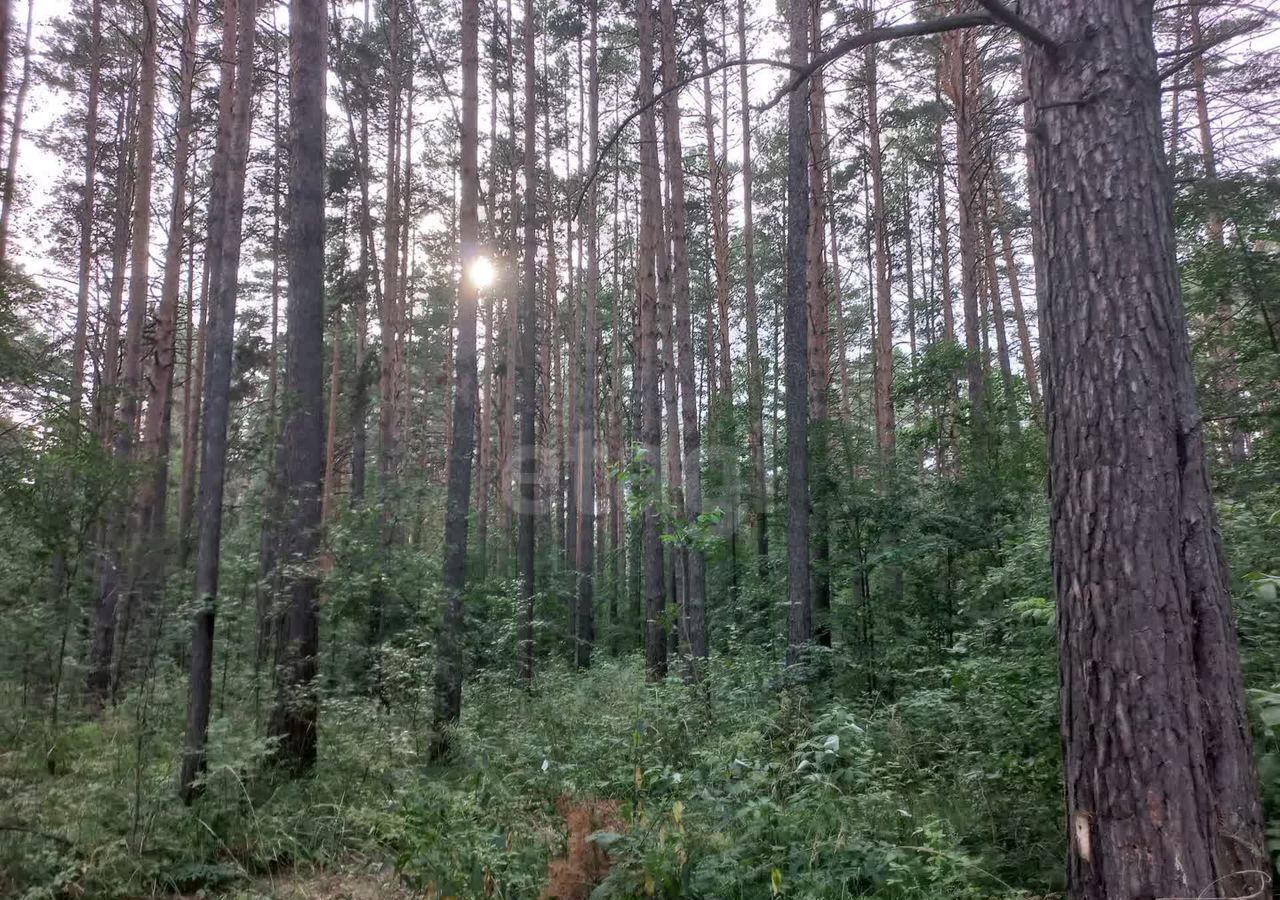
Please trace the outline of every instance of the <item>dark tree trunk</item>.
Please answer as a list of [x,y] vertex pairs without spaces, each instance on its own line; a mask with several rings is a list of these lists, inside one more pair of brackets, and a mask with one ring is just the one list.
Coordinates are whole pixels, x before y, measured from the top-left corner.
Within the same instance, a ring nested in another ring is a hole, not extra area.
[[187,803],[197,794],[197,780],[206,768],[205,746],[211,705],[214,628],[218,585],[223,493],[226,471],[235,314],[244,202],[245,173],[250,129],[256,0],[226,0],[224,7],[223,61],[218,123],[209,214],[209,238],[206,251],[207,265],[212,266],[204,370],[204,423],[199,471],[198,532],[194,595],[196,610],[193,623],[190,680],[184,748],[178,786]]
[[520,496],[518,546],[519,594],[517,666],[519,677],[527,686],[533,679],[536,503],[537,499],[536,395],[537,289],[536,115],[535,40],[536,14],[533,0],[525,0],[523,31],[525,103],[523,157],[525,181],[524,252],[521,294],[520,352],[518,358],[520,430]]
[[1152,6],[1123,0],[1028,0],[1023,7],[1031,23],[1060,42],[1056,53],[1029,47],[1028,75],[1038,218],[1044,227],[1038,281],[1050,471],[1052,558],[1057,596],[1070,893],[1081,900],[1198,896],[1270,898],[1256,779],[1253,772],[1225,562],[1216,531],[1177,270],[1169,173],[1164,163]]
[[[581,431],[578,469],[579,485],[577,543],[578,592],[576,621],[575,664],[582,668],[589,666],[594,640],[594,537],[596,516],[595,475],[596,443],[597,353],[599,270],[598,247],[598,189],[594,179],[587,199],[583,227],[586,232],[587,273],[586,278],[586,320],[584,348],[585,368],[582,395]],[[589,8],[589,49],[588,53],[589,97],[588,122],[590,159],[594,160],[598,154],[599,132],[599,91],[597,13],[596,0],[591,0]]]
[[[477,393],[476,320],[478,293],[474,280],[467,277],[479,253],[478,200],[479,190],[478,159],[478,65],[479,0],[463,0],[461,26],[462,83],[460,137],[461,194],[459,209],[460,270],[456,324],[458,331],[455,359],[455,382],[453,403],[454,433],[448,461],[444,564],[443,568],[444,612],[439,654],[434,678],[435,700],[435,732],[433,751],[437,756],[448,746],[442,729],[459,720],[462,700],[464,623],[463,602],[467,555],[468,513]],[[486,334],[486,347],[493,348],[492,339]]]
[[280,447],[284,457],[281,489],[289,521],[282,537],[283,605],[277,636],[278,690],[269,733],[278,740],[279,762],[296,774],[312,768],[317,755],[319,617],[316,564],[321,522],[321,484],[324,461],[323,387],[324,381],[324,170],[328,11],[323,0],[290,0],[290,104],[287,266],[289,272],[284,422]]

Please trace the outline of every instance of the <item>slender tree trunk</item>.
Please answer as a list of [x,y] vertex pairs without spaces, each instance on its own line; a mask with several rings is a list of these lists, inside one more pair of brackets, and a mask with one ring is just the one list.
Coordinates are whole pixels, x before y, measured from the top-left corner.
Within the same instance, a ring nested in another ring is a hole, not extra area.
[[[657,506],[661,491],[661,404],[659,396],[657,278],[658,223],[662,207],[655,120],[651,109],[640,116],[640,203],[637,281],[639,300],[639,395],[640,417],[639,440],[649,472],[643,487],[644,499],[642,534],[644,578],[643,585],[643,607],[646,677],[653,682],[666,676],[667,666],[666,630],[663,626],[664,608],[663,555]],[[639,40],[639,101],[643,107],[653,102],[653,28],[651,0],[637,0],[637,20]]]
[[[187,372],[188,385],[184,385],[184,424],[182,454],[182,471],[179,489],[179,566],[185,568],[191,547],[191,530],[195,512],[196,468],[201,433],[204,365],[206,343],[210,272],[209,244],[206,243],[201,279],[199,324],[194,348],[190,347],[192,330],[188,327],[188,352],[190,357]],[[188,310],[188,326],[194,311]]]
[[[665,154],[668,161],[666,175],[670,188],[673,299],[678,357],[677,370],[681,403],[681,430],[684,515],[689,523],[696,523],[702,512],[701,446],[692,326],[690,275],[682,148],[679,131],[680,115],[677,92],[672,92],[663,101]],[[699,661],[707,655],[706,615],[705,611],[706,571],[705,556],[697,547],[688,549],[688,569],[685,600],[685,629],[686,676],[696,678],[699,673]],[[663,89],[669,89],[677,81],[675,19],[673,0],[660,0],[662,33],[661,56]],[[755,292],[748,279],[748,291]]]
[[1006,414],[1011,434],[1018,435],[1022,424],[1017,406],[1017,393],[1013,378],[1002,300],[1000,295],[993,235],[994,228],[991,219],[986,190],[979,195],[979,212],[982,229],[983,249],[993,325],[996,337],[998,362],[1005,395]]
[[[15,98],[12,120],[12,130],[9,140],[7,163],[0,200],[0,268],[7,264],[7,253],[18,168],[18,160],[21,141],[26,98],[30,84],[31,64],[31,43],[35,0],[28,0],[25,37],[23,47],[22,72]],[[0,114],[4,108],[0,104]]]
[[[810,419],[814,426],[810,432],[812,566],[811,577],[813,633],[819,645],[832,646],[828,495],[830,489],[827,470],[829,433],[827,425],[830,376],[828,298],[826,282],[825,235],[826,198],[825,175],[826,157],[823,121],[825,114],[824,76],[819,71],[809,80],[809,211],[806,271],[806,291],[809,310],[808,384]],[[810,0],[810,42],[812,54],[821,52],[820,3]]]
[[[759,342],[759,319],[754,250],[753,170],[751,140],[751,107],[749,93],[748,67],[742,66],[739,71],[742,144],[743,216],[743,272],[746,314],[748,419],[748,450],[751,460],[752,481],[751,500],[755,520],[758,573],[762,579],[767,573],[768,547],[768,499],[765,475],[763,412],[763,371]],[[748,54],[746,31],[745,0],[737,0],[739,55],[745,59]]]
[[[884,181],[878,107],[878,76],[877,65],[878,47],[872,43],[865,50],[865,69],[869,168],[873,203],[873,224],[875,251],[875,310],[874,393],[875,429],[881,464],[886,470],[892,467],[896,448],[895,417],[893,402],[893,329],[892,302],[889,275],[887,211],[884,196]],[[874,15],[868,5],[867,28],[874,28]]]
[[69,408],[78,427],[81,418],[86,366],[90,285],[92,279],[93,247],[98,139],[98,116],[102,51],[101,30],[101,0],[91,0],[90,15],[90,66],[86,115],[86,140],[84,162],[83,194],[81,202],[79,260],[77,296],[77,313],[73,349],[73,372]]
[[[126,466],[134,460],[142,376],[142,343],[149,296],[150,231],[158,36],[158,9],[154,0],[145,0],[143,7],[143,36],[139,82],[138,119],[135,146],[136,157],[130,239],[129,294],[120,386],[111,454],[118,465]],[[105,678],[113,695],[122,675],[122,664],[134,612],[132,575],[128,551],[134,536],[140,529],[136,507],[122,500],[109,516],[104,534],[109,573],[100,583],[99,613],[104,615],[108,609],[115,613],[114,646],[96,645],[90,671],[92,702],[102,702]],[[11,139],[19,139],[20,133],[16,127]]]
[[[788,592],[787,663],[797,663],[801,649],[812,637],[810,566],[808,423],[809,362],[808,357],[809,318],[806,284],[809,207],[809,141],[808,92],[802,86],[788,97],[788,150],[786,232],[785,367],[786,371],[787,519]],[[809,3],[792,2],[789,12],[789,62],[794,66],[804,66],[809,60]]]
[[996,223],[1000,233],[1001,247],[1019,339],[1022,366],[1030,397],[1034,415],[1039,419],[1041,407],[1041,398],[1036,357],[1031,341],[1030,333],[1022,299],[1019,269],[1001,191],[999,178],[993,178],[992,185]]
[[[1035,214],[1044,227],[1038,279],[1049,459],[1051,554],[1057,598],[1070,895],[1083,900],[1123,897],[1270,897],[1257,782],[1253,772],[1225,560],[1217,533],[1178,277],[1169,173],[1165,168],[1151,6],[1117,0],[1030,0],[1022,7],[1030,23],[1063,43],[1056,53],[1029,47],[1027,68],[1037,189]],[[1090,103],[1062,104],[1056,100],[1091,97]]]
[[199,10],[196,0],[189,0],[184,16],[176,135],[173,162],[173,188],[165,252],[160,304],[155,318],[153,355],[148,380],[148,396],[142,435],[141,456],[150,471],[143,474],[137,501],[141,528],[135,539],[143,541],[145,559],[138,559],[146,597],[153,596],[160,586],[169,468],[169,426],[171,419],[180,283],[182,274],[184,225],[187,215],[188,172],[190,164],[192,120],[192,93],[195,75]]
[[279,762],[297,775],[313,768],[316,759],[319,700],[316,690],[319,643],[318,578],[314,567],[320,540],[324,441],[323,424],[325,102],[328,42],[325,0],[290,0],[290,113],[287,263],[289,273],[285,385],[286,401],[281,447],[285,455],[282,488],[289,519],[282,541],[284,607],[277,636],[279,687],[269,733],[278,740]]
[[947,75],[946,88],[953,105],[957,134],[957,179],[961,268],[961,292],[963,301],[967,384],[976,459],[981,467],[987,465],[985,370],[984,356],[981,349],[980,308],[979,304],[980,254],[978,245],[976,160],[978,91],[975,37],[971,31],[956,31],[944,35],[943,44]]
[[528,685],[533,679],[536,504],[537,500],[536,413],[537,283],[536,120],[535,36],[536,18],[533,0],[525,0],[523,31],[524,68],[524,129],[523,156],[525,180],[524,253],[521,293],[520,351],[518,360],[520,425],[520,499],[518,545],[519,594],[517,669],[521,681]]
[[[469,277],[479,253],[478,197],[479,193],[478,152],[478,68],[479,0],[463,0],[461,26],[462,93],[461,98],[460,149],[461,188],[459,210],[460,270],[456,324],[458,332],[455,356],[455,381],[453,402],[454,440],[450,447],[448,467],[443,577],[444,597],[443,627],[434,678],[436,732],[432,747],[437,756],[448,747],[443,729],[458,721],[461,713],[464,639],[463,593],[466,571],[468,519],[475,413],[477,396],[476,319],[478,292],[474,279]],[[486,345],[493,346],[487,334]]]
[[[595,531],[596,514],[595,475],[596,447],[596,399],[598,394],[597,353],[599,272],[598,225],[598,187],[594,179],[589,189],[583,225],[586,235],[587,272],[586,277],[586,343],[580,443],[582,448],[579,458],[579,515],[577,557],[578,584],[577,605],[577,632],[575,644],[575,662],[580,668],[589,666],[594,640],[594,550],[592,538]],[[594,161],[599,151],[599,93],[597,0],[589,0],[588,58],[589,106],[587,115],[589,135],[589,157]]]
[[213,647],[229,419],[235,312],[240,256],[246,167],[252,106],[252,85],[256,0],[224,0],[223,68],[209,216],[208,264],[212,266],[205,355],[204,422],[199,473],[198,537],[194,593],[196,609],[193,625],[186,733],[178,785],[185,801],[190,802],[198,791],[197,781],[206,767],[205,747],[211,704]]

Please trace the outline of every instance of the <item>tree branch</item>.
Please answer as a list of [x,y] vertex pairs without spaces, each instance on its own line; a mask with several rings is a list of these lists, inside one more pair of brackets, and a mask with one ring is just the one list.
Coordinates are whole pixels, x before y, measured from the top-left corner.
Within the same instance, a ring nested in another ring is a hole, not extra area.
[[1051,54],[1057,51],[1057,43],[1017,13],[1005,6],[1002,0],[976,0],[995,19],[1004,24],[1027,40],[1036,44]]
[[983,13],[967,13],[940,17],[901,25],[875,28],[846,37],[831,48],[815,57],[807,64],[794,70],[796,74],[765,105],[756,108],[758,112],[768,111],[785,97],[800,87],[816,72],[852,51],[868,45],[898,38],[921,36],[973,27],[988,26],[998,24],[990,15]]
[[603,160],[616,144],[627,127],[644,113],[672,94],[702,79],[725,69],[754,65],[768,66],[795,70],[796,67],[788,62],[764,58],[726,60],[687,77],[658,93],[649,101],[634,110],[624,118],[600,148],[579,190],[575,201],[571,218],[576,219],[592,182],[597,178]]

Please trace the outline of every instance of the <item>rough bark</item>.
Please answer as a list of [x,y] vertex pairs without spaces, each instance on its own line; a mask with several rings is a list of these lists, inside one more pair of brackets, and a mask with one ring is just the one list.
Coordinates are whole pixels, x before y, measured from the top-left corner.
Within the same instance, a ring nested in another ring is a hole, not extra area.
[[1270,897],[1256,779],[1253,773],[1225,561],[1216,529],[1177,270],[1169,173],[1164,162],[1152,5],[1116,0],[1030,0],[1022,6],[1029,21],[1059,42],[1056,52],[1028,47],[1028,89],[1035,115],[1030,142],[1037,182],[1035,213],[1043,225],[1038,285],[1045,383],[1053,573],[1057,595],[1070,890],[1072,898],[1219,896]]

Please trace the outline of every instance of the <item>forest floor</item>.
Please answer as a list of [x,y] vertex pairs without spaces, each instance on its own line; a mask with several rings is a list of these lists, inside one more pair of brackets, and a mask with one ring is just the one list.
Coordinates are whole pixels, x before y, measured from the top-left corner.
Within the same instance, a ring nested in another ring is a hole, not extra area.
[[185,690],[177,673],[163,673],[100,720],[82,719],[52,732],[37,721],[4,723],[15,739],[0,757],[0,817],[57,837],[0,833],[0,897],[343,898],[399,897],[516,898],[562,897],[879,898],[886,900],[1024,900],[1060,891],[1062,846],[1052,625],[1026,618],[1018,628],[971,636],[965,648],[916,665],[911,688],[866,689],[866,666],[827,655],[798,670],[785,670],[766,652],[714,658],[697,688],[673,678],[646,686],[640,655],[600,656],[587,674],[547,660],[531,693],[519,688],[506,672],[479,672],[468,682],[464,720],[453,736],[454,758],[445,766],[427,764],[429,677],[411,679],[388,711],[365,696],[327,694],[321,716],[321,761],[310,778],[292,781],[273,773],[251,682],[230,677],[212,723],[208,780],[201,800],[185,808],[173,793]]

